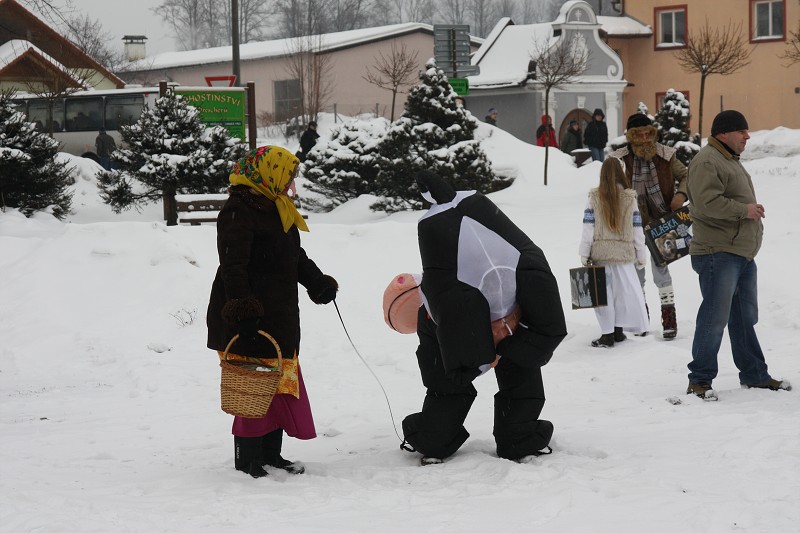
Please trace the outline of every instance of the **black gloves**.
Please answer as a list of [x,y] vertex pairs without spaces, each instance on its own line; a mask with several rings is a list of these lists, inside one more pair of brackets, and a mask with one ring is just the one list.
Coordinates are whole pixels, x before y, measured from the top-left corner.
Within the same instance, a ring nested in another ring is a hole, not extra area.
[[338,284],[334,278],[324,274],[320,281],[313,287],[313,291],[309,289],[308,294],[312,301],[317,304],[327,304],[335,299],[338,289]]
[[247,340],[255,340],[259,336],[258,332],[259,328],[260,318],[256,317],[254,318],[244,319],[238,322],[238,333],[241,338]]

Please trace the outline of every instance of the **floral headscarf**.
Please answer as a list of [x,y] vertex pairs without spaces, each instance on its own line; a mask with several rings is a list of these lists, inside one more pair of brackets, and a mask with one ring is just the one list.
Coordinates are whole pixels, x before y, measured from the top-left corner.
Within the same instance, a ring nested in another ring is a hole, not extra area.
[[238,161],[229,177],[230,183],[234,185],[245,185],[254,189],[276,203],[285,233],[295,224],[301,231],[309,231],[305,221],[297,210],[292,200],[284,192],[287,186],[296,176],[299,169],[299,159],[286,149],[276,146],[263,146],[249,152],[246,156]]

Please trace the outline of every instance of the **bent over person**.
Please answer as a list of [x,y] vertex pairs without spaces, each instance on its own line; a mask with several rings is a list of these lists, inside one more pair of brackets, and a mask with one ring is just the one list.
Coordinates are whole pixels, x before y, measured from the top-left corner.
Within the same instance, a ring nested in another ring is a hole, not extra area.
[[[471,381],[494,366],[499,391],[495,395],[494,435],[498,457],[519,461],[551,451],[548,446],[553,432],[553,423],[539,418],[545,399],[541,370],[567,333],[558,287],[543,252],[486,197],[475,191],[456,191],[439,176],[424,170],[415,177],[423,197],[433,204],[418,224],[419,247],[423,269],[421,287],[423,306],[419,308],[417,327],[419,342],[417,357],[426,393],[421,412],[409,415],[403,420],[404,449],[421,453],[423,464],[439,462],[455,453],[470,435],[463,424],[477,393]],[[508,326],[508,336],[495,337],[491,321],[504,321],[516,312],[520,314],[517,328]]]
[[304,467],[281,456],[284,433],[299,439],[316,438],[315,426],[299,362],[300,325],[298,303],[298,283],[305,287],[311,300],[318,304],[326,304],[334,300],[339,286],[333,278],[322,273],[301,246],[299,230],[308,231],[308,227],[287,193],[293,192],[300,161],[286,149],[275,146],[263,146],[249,152],[247,156],[237,162],[230,176],[230,196],[220,212],[217,222],[217,245],[220,264],[213,283],[207,314],[208,347],[222,354],[233,335],[240,335],[228,354],[236,361],[273,367],[277,366],[277,351],[272,343],[257,333],[262,329],[276,340],[282,352],[282,377],[266,415],[260,418],[235,417],[233,423],[235,468],[254,477],[267,476],[264,466],[279,468],[295,474],[303,473]]
[[702,301],[698,310],[689,369],[687,394],[694,394],[706,400],[718,400],[711,384],[718,372],[718,354],[726,325],[728,330],[733,360],[738,370],[741,387],[776,390],[792,390],[789,382],[774,379],[770,374],[754,327],[758,320],[756,255],[762,245],[764,208],[757,200],[751,177],[739,160],[749,138],[747,120],[738,110],[721,111],[714,119],[708,144],[701,149],[689,165],[688,190],[693,227],[693,238],[690,244],[692,268],[698,274]]

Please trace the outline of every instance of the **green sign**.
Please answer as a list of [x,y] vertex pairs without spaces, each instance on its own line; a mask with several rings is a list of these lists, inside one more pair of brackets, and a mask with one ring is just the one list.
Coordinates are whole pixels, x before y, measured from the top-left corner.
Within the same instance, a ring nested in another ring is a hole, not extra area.
[[462,96],[467,96],[469,93],[469,88],[468,79],[464,78],[449,78],[448,81],[456,94]]
[[199,89],[183,90],[176,87],[175,92],[183,97],[191,105],[199,109],[201,122],[207,126],[215,126],[219,125],[225,127],[233,137],[237,137],[246,142],[245,129],[245,93],[243,89]]

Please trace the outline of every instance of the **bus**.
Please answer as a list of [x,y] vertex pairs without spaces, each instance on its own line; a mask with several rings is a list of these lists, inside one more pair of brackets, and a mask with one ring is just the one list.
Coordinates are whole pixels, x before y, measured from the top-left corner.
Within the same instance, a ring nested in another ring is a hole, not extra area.
[[[101,127],[114,138],[118,145],[122,141],[118,130],[120,126],[135,123],[140,117],[145,105],[152,107],[159,94],[159,87],[136,87],[120,89],[79,91],[58,99],[53,103],[52,126],[53,136],[61,145],[61,151],[98,160],[95,150],[95,140]],[[25,93],[19,93],[14,98],[15,108],[25,114],[28,121],[35,123],[37,128],[43,131],[49,131],[48,106],[48,99]]]

